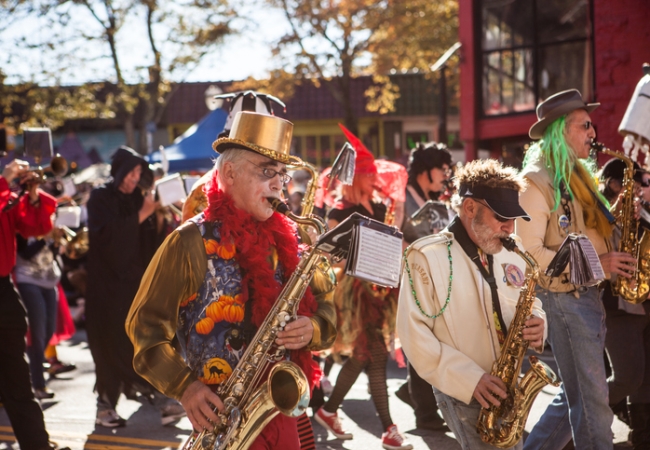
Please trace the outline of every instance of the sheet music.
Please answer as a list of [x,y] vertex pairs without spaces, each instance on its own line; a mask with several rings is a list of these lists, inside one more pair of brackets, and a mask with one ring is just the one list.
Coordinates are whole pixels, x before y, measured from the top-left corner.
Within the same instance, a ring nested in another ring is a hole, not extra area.
[[388,234],[362,226],[357,227],[357,238],[355,256],[353,264],[349,272],[350,275],[385,286],[396,287],[399,283],[402,242],[401,237]]
[[546,276],[556,277],[562,274],[567,264],[570,264],[569,275],[569,280],[571,284],[582,286],[591,286],[596,284],[604,279],[605,275],[598,256],[595,249],[587,236],[573,233],[569,233],[561,245],[546,271]]
[[179,174],[173,174],[175,175],[170,175],[161,179],[156,182],[156,187],[161,206],[166,206],[186,199],[186,194],[183,182]]
[[594,282],[599,282],[605,278],[605,274],[595,249],[588,238],[585,235],[584,239],[578,239],[578,241],[585,257],[586,262],[588,262]]

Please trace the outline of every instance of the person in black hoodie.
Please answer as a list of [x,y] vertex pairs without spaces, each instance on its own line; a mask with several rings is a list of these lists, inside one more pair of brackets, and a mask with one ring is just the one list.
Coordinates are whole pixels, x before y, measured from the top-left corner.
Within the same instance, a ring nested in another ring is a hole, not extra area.
[[156,235],[156,227],[151,228],[150,220],[157,206],[152,192],[139,188],[140,177],[153,179],[147,162],[132,149],[122,146],[112,156],[111,174],[114,180],[93,190],[87,204],[89,236],[86,324],[89,345],[96,368],[97,416],[95,424],[106,427],[120,427],[126,425],[126,420],[120,417],[115,410],[120,394],[132,395],[137,391],[151,395],[152,389],[146,381],[136,374],[133,368],[133,347],[126,334],[124,326],[127,314],[149,261],[164,238]]

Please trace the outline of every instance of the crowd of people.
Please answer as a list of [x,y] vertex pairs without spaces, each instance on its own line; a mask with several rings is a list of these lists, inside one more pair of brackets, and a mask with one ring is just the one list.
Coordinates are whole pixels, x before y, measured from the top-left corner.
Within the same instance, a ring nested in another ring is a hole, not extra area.
[[[387,359],[402,353],[408,375],[396,396],[413,407],[416,428],[436,432],[451,431],[463,449],[496,448],[495,435],[513,449],[562,449],[571,443],[578,449],[613,449],[612,423],[614,415],[629,424],[631,447],[650,450],[650,302],[631,304],[617,294],[617,277],[632,279],[639,269],[637,257],[619,249],[621,221],[639,223],[639,238],[650,225],[650,173],[634,163],[634,210],[625,209],[630,173],[624,161],[614,158],[599,170],[590,154],[596,136],[589,114],[600,104],[586,103],[576,89],[555,94],[539,104],[521,171],[490,158],[457,165],[443,143],[419,143],[411,150],[407,167],[377,159],[356,135],[341,127],[355,154],[353,179],[349,182],[321,176],[314,213],[331,230],[356,213],[402,230],[403,256],[400,286],[395,289],[357,278],[345,270],[345,260],[326,260],[304,269],[318,237],[291,218],[305,213],[308,191],[300,188],[291,149],[292,123],[271,114],[271,109],[238,111],[213,146],[218,155],[214,168],[194,186],[181,215],[161,206],[155,197],[154,181],[160,174],[132,149],[120,146],[112,157],[110,179],[92,190],[87,200],[88,251],[82,267],[66,255],[66,241],[53,226],[57,191],[46,192],[26,163],[16,160],[4,166],[0,180],[0,228],[4,251],[0,263],[0,332],[3,361],[0,371],[0,398],[22,449],[58,449],[49,439],[38,400],[52,398],[45,375],[75,368],[57,360],[52,345],[74,333],[67,298],[83,298],[83,321],[96,370],[97,426],[112,428],[128,425],[115,409],[120,397],[145,396],[159,407],[163,426],[187,416],[195,431],[192,440],[213,433],[230,440],[229,427],[241,428],[251,449],[315,449],[314,434],[303,404],[291,414],[271,415],[257,428],[238,422],[233,410],[269,373],[266,360],[292,362],[304,376],[312,397],[312,418],[339,440],[354,439],[337,413],[361,372],[368,374],[368,390],[383,430],[382,447],[389,450],[407,450],[413,447],[391,418],[386,377]],[[557,364],[560,390],[526,438],[498,435],[508,427],[507,410],[522,401],[494,365],[514,340],[538,353],[550,347]],[[572,278],[570,264],[555,273],[547,271],[565,240],[571,233],[586,236],[594,248],[606,278],[584,286]],[[282,289],[289,283],[304,283],[300,300],[278,326],[267,323],[279,300],[293,306],[294,299]],[[518,255],[524,252],[539,266],[535,285],[526,285],[532,267]],[[488,433],[476,428],[486,413],[498,416]],[[294,215],[277,212],[273,200],[287,199]],[[334,361],[342,366],[333,383],[328,377]],[[24,195],[17,195],[12,185],[24,185]],[[529,310],[522,311],[524,298],[530,299]]]

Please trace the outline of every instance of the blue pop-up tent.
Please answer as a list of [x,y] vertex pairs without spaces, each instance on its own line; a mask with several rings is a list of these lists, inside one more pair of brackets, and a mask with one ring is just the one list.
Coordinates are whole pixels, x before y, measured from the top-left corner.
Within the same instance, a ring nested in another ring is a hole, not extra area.
[[[166,158],[169,162],[169,173],[194,170],[210,170],[214,164],[214,160],[218,155],[212,148],[212,144],[216,139],[218,134],[223,131],[228,114],[225,110],[219,108],[212,111],[174,140],[173,144],[164,149]],[[149,157],[150,163],[162,162],[162,156],[160,150],[152,153]]]

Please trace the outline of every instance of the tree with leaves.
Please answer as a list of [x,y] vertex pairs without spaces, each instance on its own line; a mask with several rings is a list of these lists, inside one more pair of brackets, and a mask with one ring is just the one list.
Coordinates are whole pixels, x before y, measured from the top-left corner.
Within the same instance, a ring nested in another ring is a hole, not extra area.
[[[322,81],[343,108],[345,126],[355,133],[358,133],[358,119],[355,115],[351,103],[350,80],[358,75],[372,75],[374,83],[366,92],[369,110],[386,113],[394,110],[394,104],[399,95],[399,89],[391,83],[388,74],[400,71],[417,69],[426,73],[430,71],[430,67],[458,38],[457,0],[268,0],[270,4],[282,9],[290,26],[290,32],[274,45],[274,53],[278,58],[280,67],[293,67],[275,72],[280,79],[287,79],[287,72],[299,80],[306,79],[319,85]],[[250,79],[245,85],[250,88],[255,88]]]
[[[200,61],[209,52],[233,31],[232,22],[238,16],[226,0],[44,0],[37,3],[23,0],[4,0],[0,5],[0,23],[12,23],[17,52],[36,48],[47,60],[33,76],[43,84],[62,85],[61,80],[73,78],[79,69],[93,70],[100,81],[109,81],[113,86],[109,89],[104,102],[123,123],[127,144],[144,153],[147,148],[147,129],[160,121],[166,105],[174,90],[171,79],[183,79]],[[28,33],[34,28],[25,26],[26,34],[16,33],[16,24],[21,22],[33,24],[36,19],[40,29],[48,32]],[[136,143],[136,128],[139,132],[139,139]]]

